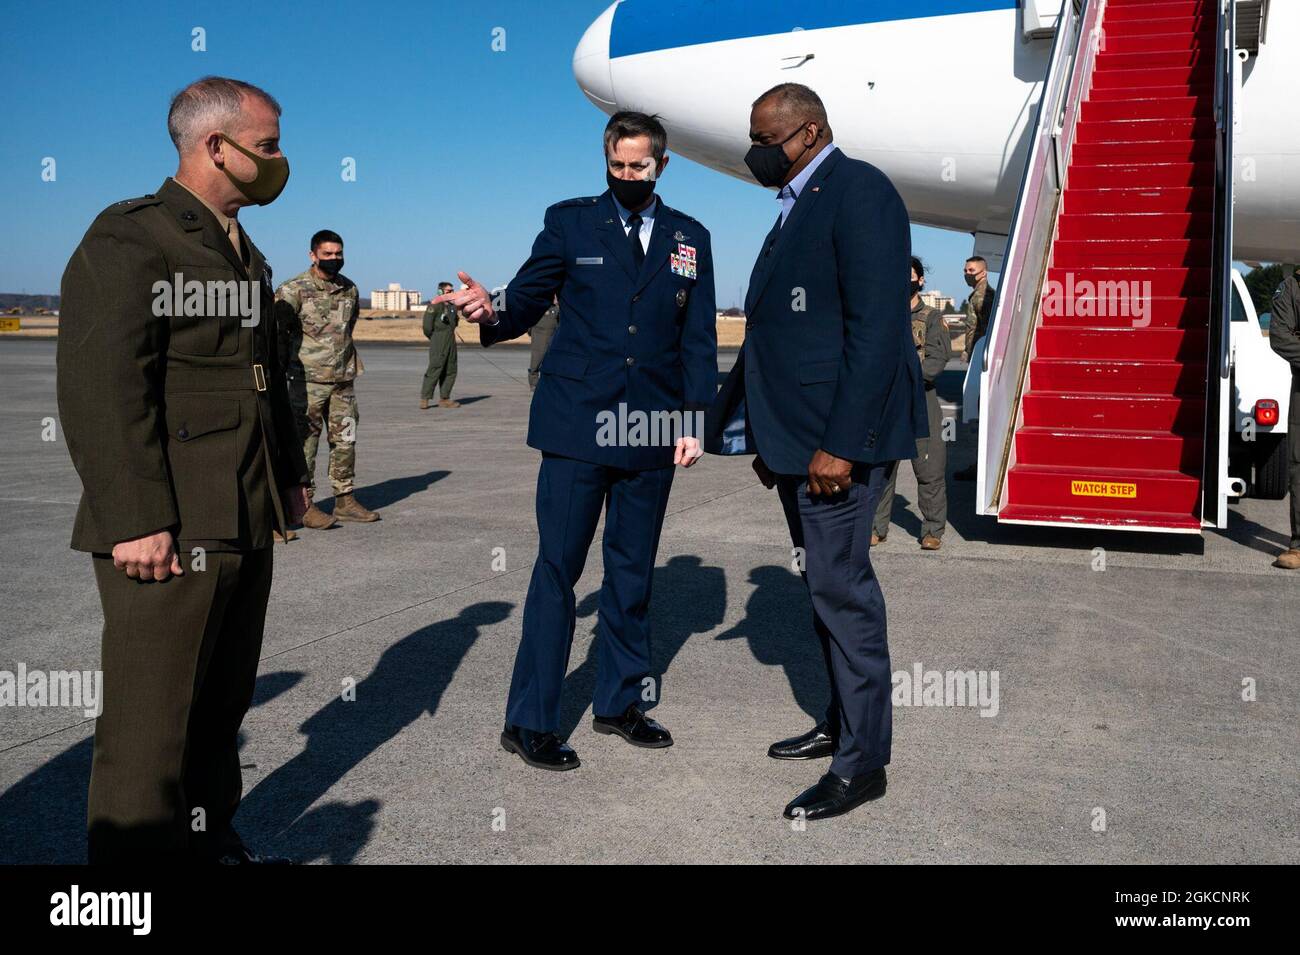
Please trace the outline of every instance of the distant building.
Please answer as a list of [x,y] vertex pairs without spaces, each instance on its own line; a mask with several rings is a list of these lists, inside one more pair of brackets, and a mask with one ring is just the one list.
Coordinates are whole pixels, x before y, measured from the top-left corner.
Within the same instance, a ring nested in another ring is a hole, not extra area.
[[387,289],[371,291],[370,304],[371,309],[396,310],[414,310],[419,307],[422,297],[420,291],[401,288],[400,283],[389,283]]
[[951,296],[947,296],[937,290],[925,290],[920,292],[919,297],[923,303],[942,312],[955,307],[955,301]]

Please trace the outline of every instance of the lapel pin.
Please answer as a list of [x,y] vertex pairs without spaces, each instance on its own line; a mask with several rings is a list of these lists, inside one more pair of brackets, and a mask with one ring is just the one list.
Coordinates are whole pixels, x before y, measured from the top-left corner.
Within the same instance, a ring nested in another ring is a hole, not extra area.
[[674,233],[674,241],[681,242],[685,240],[685,237],[682,232],[679,230]]

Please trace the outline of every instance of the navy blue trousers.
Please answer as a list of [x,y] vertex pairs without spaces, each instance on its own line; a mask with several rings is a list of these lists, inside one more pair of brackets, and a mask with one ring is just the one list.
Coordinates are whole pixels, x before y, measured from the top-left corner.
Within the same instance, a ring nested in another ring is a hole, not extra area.
[[507,704],[506,723],[537,731],[554,731],[560,726],[561,692],[567,670],[576,621],[574,587],[581,576],[602,508],[606,513],[603,543],[604,575],[598,601],[598,668],[593,700],[593,715],[613,717],[641,698],[645,679],[651,676],[649,607],[657,549],[673,476],[673,466],[646,470],[624,470],[545,453],[539,470],[536,499],[539,549],[525,603],[522,638],[516,657]]
[[829,770],[839,776],[860,775],[890,762],[892,731],[891,675],[884,598],[870,561],[870,537],[875,511],[887,478],[887,465],[855,465],[851,487],[835,496],[808,496],[806,476],[779,475],[777,486],[794,546],[803,549],[805,579],[813,607],[813,623],[825,660],[832,692],[826,718],[838,742]]

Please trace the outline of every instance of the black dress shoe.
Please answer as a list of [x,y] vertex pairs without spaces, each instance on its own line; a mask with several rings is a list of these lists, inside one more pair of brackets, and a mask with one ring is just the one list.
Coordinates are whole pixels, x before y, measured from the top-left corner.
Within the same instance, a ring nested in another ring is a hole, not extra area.
[[664,748],[673,745],[673,740],[668,730],[656,721],[647,716],[632,703],[623,714],[610,717],[594,716],[592,729],[598,733],[617,735],[633,745],[648,748]]
[[227,850],[215,859],[217,864],[226,865],[254,864],[271,865],[293,865],[292,860],[284,857],[259,854],[245,846],[241,845]]
[[788,760],[806,760],[833,756],[835,746],[835,740],[826,721],[822,721],[807,733],[772,744],[767,752],[770,758]]
[[577,769],[581,765],[576,752],[553,732],[541,732],[506,724],[500,738],[503,749],[518,755],[529,765],[537,768],[555,771],[563,771]]
[[784,810],[785,819],[793,819],[799,816],[808,820],[828,818],[846,813],[865,802],[879,798],[886,793],[886,770],[882,767],[854,777],[840,777],[830,773],[825,774],[816,785],[806,790],[792,801]]

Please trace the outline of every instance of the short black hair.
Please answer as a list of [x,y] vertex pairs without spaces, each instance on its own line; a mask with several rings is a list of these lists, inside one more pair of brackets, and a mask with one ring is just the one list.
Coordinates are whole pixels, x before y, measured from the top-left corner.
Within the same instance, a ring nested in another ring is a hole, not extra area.
[[442,287],[450,288],[454,288],[453,282],[448,281],[440,281],[437,287],[441,289]]
[[987,267],[987,262],[985,258],[981,256],[976,255],[965,259],[966,263],[977,262],[983,264]]
[[924,279],[925,271],[924,266],[921,260],[915,256],[911,256],[911,269],[916,273],[918,280]]
[[342,245],[343,241],[340,235],[333,231],[327,229],[323,229],[316,232],[311,239],[310,248],[313,253],[318,249],[320,245],[327,242]]
[[778,99],[778,111],[783,117],[803,123],[816,122],[821,132],[826,133],[829,128],[828,116],[823,102],[816,92],[806,85],[795,83],[781,83],[762,93],[752,104],[753,108],[770,99]]
[[652,154],[657,162],[663,159],[667,144],[667,133],[657,116],[634,111],[625,110],[614,113],[605,127],[603,138],[606,155],[610,153],[611,147],[623,139],[648,136],[650,140]]

